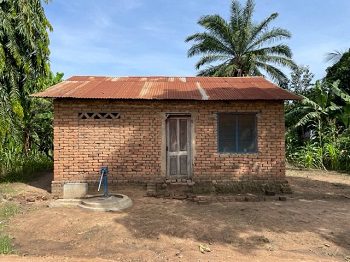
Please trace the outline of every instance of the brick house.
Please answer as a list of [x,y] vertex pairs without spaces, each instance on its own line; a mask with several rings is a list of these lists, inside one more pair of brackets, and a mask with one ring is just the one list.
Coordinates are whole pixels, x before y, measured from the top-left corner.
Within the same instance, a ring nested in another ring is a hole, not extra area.
[[33,96],[53,99],[54,105],[54,181],[52,181],[52,194],[62,197],[62,186],[68,182],[88,182],[90,189],[96,186],[101,166],[109,166],[109,182],[111,186],[123,183],[160,184],[175,182],[214,186],[223,190],[228,185],[253,188],[257,185],[283,185],[285,180],[284,100],[294,100],[300,98],[261,77],[226,78],[214,77],[119,77],[91,77],[75,76]]

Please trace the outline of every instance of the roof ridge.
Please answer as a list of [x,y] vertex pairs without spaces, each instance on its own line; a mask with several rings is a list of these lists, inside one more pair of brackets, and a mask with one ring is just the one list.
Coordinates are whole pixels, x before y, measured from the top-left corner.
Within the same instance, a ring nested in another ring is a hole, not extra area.
[[245,79],[246,78],[260,78],[265,79],[268,81],[264,76],[243,76],[239,77],[233,76],[222,76],[224,77],[216,76],[203,76],[175,75],[149,75],[145,76],[141,75],[127,75],[129,76],[123,75],[117,75],[113,76],[103,75],[73,75],[66,79],[67,80],[71,78],[85,78],[83,77],[90,78],[218,78],[222,79],[229,78],[234,78],[236,79],[241,78]]

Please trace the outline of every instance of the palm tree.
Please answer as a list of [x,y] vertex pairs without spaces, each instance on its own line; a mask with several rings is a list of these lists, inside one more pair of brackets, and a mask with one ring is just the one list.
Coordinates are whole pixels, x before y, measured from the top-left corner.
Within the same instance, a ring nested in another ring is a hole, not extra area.
[[287,45],[281,43],[277,44],[278,41],[291,38],[290,32],[284,29],[276,27],[270,28],[270,23],[278,17],[277,13],[272,14],[261,22],[257,23],[253,22],[252,18],[254,10],[254,0],[248,0],[243,8],[238,0],[233,0],[231,8],[231,16],[228,22],[219,15],[207,15],[199,19],[198,24],[204,28],[206,32],[193,34],[186,39],[186,42],[194,41],[194,43],[188,51],[188,56],[203,55],[196,65],[196,69],[199,69],[206,65],[206,67],[200,71],[198,75],[203,76],[231,76],[264,75],[265,72],[274,80],[278,82],[285,82],[287,78],[285,74],[275,66],[294,68],[295,65],[292,59],[292,53],[290,49]]

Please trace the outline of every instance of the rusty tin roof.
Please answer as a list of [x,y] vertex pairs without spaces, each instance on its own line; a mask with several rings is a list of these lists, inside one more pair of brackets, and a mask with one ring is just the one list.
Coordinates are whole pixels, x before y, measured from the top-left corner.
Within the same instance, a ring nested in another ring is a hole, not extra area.
[[279,87],[271,82],[262,77],[165,77],[161,76],[143,77],[111,77],[89,76],[74,76],[41,92],[32,95],[36,97],[53,98],[99,99],[134,99],[157,100],[299,100],[300,97]]

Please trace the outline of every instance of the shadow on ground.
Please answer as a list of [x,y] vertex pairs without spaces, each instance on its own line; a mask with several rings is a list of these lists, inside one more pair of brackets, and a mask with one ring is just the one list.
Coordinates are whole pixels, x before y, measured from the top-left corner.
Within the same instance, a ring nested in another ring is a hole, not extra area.
[[[288,201],[236,202],[215,203],[200,205],[192,202],[167,199],[161,199],[144,197],[145,192],[135,188],[123,188],[118,192],[128,195],[134,202],[133,207],[119,213],[106,213],[90,212],[74,208],[64,208],[52,209],[40,207],[31,212],[26,212],[15,217],[9,225],[9,232],[14,238],[14,243],[18,253],[43,256],[48,255],[57,255],[83,257],[98,257],[135,261],[156,261],[173,260],[180,251],[189,261],[204,259],[221,261],[229,255],[233,257],[238,254],[243,257],[263,254],[267,257],[273,253],[277,258],[282,254],[297,257],[306,256],[309,261],[336,259],[340,260],[350,255],[350,200],[346,197],[350,195],[350,181],[342,183],[337,180],[321,181],[306,177],[287,177],[295,193],[287,196]],[[204,257],[197,257],[202,255],[197,248],[200,243],[208,244],[214,251]],[[36,185],[41,187],[44,183]]]
[[26,183],[29,185],[35,187],[39,189],[42,189],[48,192],[49,193],[51,193],[51,183],[53,180],[53,172],[51,171],[46,171],[38,174],[38,176],[33,180]]

